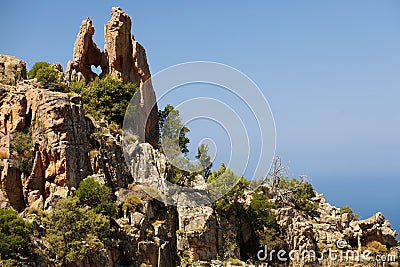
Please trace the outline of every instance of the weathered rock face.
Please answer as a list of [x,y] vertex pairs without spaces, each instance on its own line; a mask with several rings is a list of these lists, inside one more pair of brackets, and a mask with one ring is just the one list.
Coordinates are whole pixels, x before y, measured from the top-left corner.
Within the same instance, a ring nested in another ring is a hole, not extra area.
[[149,142],[153,147],[157,146],[159,137],[158,118],[158,109],[156,101],[156,97],[150,81],[143,86],[144,83],[149,80],[151,76],[148,64],[145,50],[142,45],[137,42],[131,32],[131,27],[132,23],[130,17],[118,7],[113,7],[110,21],[104,26],[104,39],[105,41],[103,53],[98,49],[92,38],[94,31],[91,20],[87,19],[83,21],[81,27],[74,45],[74,51],[73,60],[68,63],[66,72],[64,76],[67,83],[74,81],[84,80],[87,82],[93,81],[97,74],[91,71],[91,66],[101,67],[102,71],[101,76],[109,76],[127,82],[135,83],[139,89],[138,96],[140,100],[140,116],[135,123],[140,129],[145,129],[144,134],[138,134],[141,142]]
[[103,73],[115,78],[120,79],[125,82],[133,82],[140,86],[140,80],[139,82],[135,76],[139,74],[134,72],[133,66],[134,68],[132,52],[133,53],[131,26],[132,24],[129,16],[119,8],[112,8],[112,15],[110,20],[104,27],[104,37],[105,41],[104,46],[104,55],[102,68],[104,68]]
[[218,253],[217,252],[217,223],[215,214],[213,208],[208,206],[202,206],[198,207],[178,207],[179,219],[179,231],[177,237],[177,247],[178,251],[182,256],[187,251],[190,262],[201,261],[210,261],[217,258]]
[[[58,187],[76,187],[79,182],[90,173],[90,167],[88,153],[90,148],[89,137],[90,132],[88,131],[90,120],[85,117],[80,97],[76,95],[69,97],[66,94],[40,89],[33,83],[27,84],[21,83],[15,86],[0,85],[0,90],[3,94],[0,100],[0,150],[3,159],[2,182],[4,191],[9,197],[11,206],[19,210],[23,209],[26,205],[30,205],[41,197],[44,199],[49,196],[52,184]],[[32,154],[32,170],[28,173],[17,170],[12,160],[7,160],[11,157],[10,143],[17,133],[28,130],[33,143]],[[22,184],[23,190],[19,189]]]
[[[234,266],[283,266],[279,264],[257,261],[253,248],[259,244],[246,212],[254,193],[246,190],[244,194],[238,201],[238,207],[223,211],[212,206],[178,207],[165,205],[145,193],[139,185],[146,184],[176,198],[180,198],[180,192],[166,189],[165,185],[174,172],[164,155],[154,148],[158,140],[158,129],[157,106],[153,107],[146,104],[156,101],[152,86],[144,82],[151,78],[145,52],[130,32],[131,20],[120,8],[113,8],[111,20],[105,25],[105,48],[102,54],[92,40],[94,29],[89,18],[83,22],[74,47],[74,60],[69,64],[65,77],[60,65],[51,65],[60,72],[60,78],[68,81],[81,80],[89,81],[97,76],[90,69],[92,65],[102,66],[103,73],[127,82],[135,82],[140,88],[140,105],[144,114],[150,113],[140,120],[146,131],[145,137],[128,140],[127,149],[123,152],[130,155],[131,161],[126,166],[122,148],[122,138],[120,133],[112,133],[105,121],[97,122],[85,117],[79,95],[60,93],[42,89],[33,81],[19,81],[26,78],[25,62],[12,57],[0,57],[0,160],[0,208],[13,208],[20,211],[27,207],[49,209],[60,199],[71,195],[81,180],[89,176],[112,188],[120,212],[112,222],[117,235],[106,244],[103,251],[91,254],[82,260],[63,265],[67,267],[134,266]],[[282,231],[285,249],[298,251],[321,250],[335,247],[338,240],[347,240],[349,249],[363,250],[375,241],[385,246],[390,254],[395,256],[396,261],[383,266],[399,266],[399,250],[396,232],[380,212],[370,218],[358,221],[351,213],[340,214],[340,210],[327,203],[322,195],[318,195],[311,200],[319,205],[320,215],[312,218],[294,207],[294,203],[272,210]],[[10,145],[17,133],[29,132],[33,147],[27,149],[31,154],[31,165],[28,171],[21,170]],[[35,246],[46,246],[45,229],[36,222]],[[138,197],[141,203],[131,210],[123,209],[124,202],[131,196]],[[205,187],[204,179],[199,175],[190,184],[197,190]],[[32,258],[32,266],[55,267],[41,258]],[[259,191],[274,199],[273,190],[266,183]],[[325,261],[315,262],[311,266],[339,266],[337,262]],[[374,263],[346,263],[346,266],[379,266]],[[290,262],[284,266],[307,266],[308,262]],[[235,259],[235,264],[228,263],[230,258]],[[246,264],[236,259],[248,260]]]
[[27,78],[27,75],[26,64],[24,61],[17,58],[13,56],[1,55],[0,56],[0,83],[11,85],[15,85],[17,82]]

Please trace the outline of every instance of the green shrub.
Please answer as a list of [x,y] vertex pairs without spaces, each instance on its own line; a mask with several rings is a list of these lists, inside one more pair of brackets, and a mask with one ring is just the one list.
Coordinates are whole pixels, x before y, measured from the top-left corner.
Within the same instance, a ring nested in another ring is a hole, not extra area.
[[85,81],[81,80],[80,81],[74,82],[71,83],[70,86],[69,90],[78,94],[82,94],[81,93],[85,87],[86,85]]
[[271,209],[275,209],[278,207],[273,203],[271,202],[268,196],[261,193],[254,193],[247,212],[254,230],[261,230],[265,228],[263,227],[270,228],[279,229],[279,226],[276,221],[276,217],[271,211]]
[[272,210],[277,208],[276,204],[271,202],[268,196],[262,193],[257,191],[252,195],[252,199],[248,208],[246,216],[248,221],[249,221],[257,239],[258,245],[260,247],[267,245],[269,249],[273,249],[282,248],[284,242],[281,233],[281,229],[276,219],[276,216]]
[[13,159],[18,169],[23,172],[29,175],[32,168],[33,160],[33,143],[32,136],[30,128],[29,130],[18,132],[15,134],[10,143],[11,159]]
[[201,167],[202,171],[201,173],[205,180],[206,179],[211,175],[211,171],[212,165],[211,158],[208,154],[208,145],[206,144],[201,144],[198,148],[197,155],[195,156],[197,160],[198,160]]
[[59,263],[73,262],[84,259],[90,253],[101,251],[104,247],[104,243],[112,234],[112,230],[110,225],[110,221],[106,216],[97,213],[88,207],[81,208],[79,205],[79,199],[75,197],[73,198],[67,198],[60,200],[47,216],[44,221],[46,229],[46,239],[49,244],[48,251],[49,257],[55,259]]
[[181,255],[181,262],[182,260],[181,265],[184,266],[191,266],[192,264],[192,262],[190,260],[189,252],[188,250],[184,250]]
[[108,129],[109,129],[111,134],[115,135],[119,134],[121,135],[123,131],[122,130],[116,122],[112,122],[108,124]]
[[37,62],[37,64],[36,62],[30,71],[29,70],[28,76],[30,79],[37,78],[38,81],[43,87],[44,88],[48,89],[62,92],[66,92],[68,91],[66,86],[60,82],[58,74],[58,71],[51,67],[49,63],[45,62]]
[[33,228],[31,223],[25,221],[20,217],[16,211],[0,209],[0,259],[17,259],[19,255],[24,255],[28,252],[28,248],[30,237],[33,231]]
[[353,213],[352,209],[349,206],[345,205],[347,206],[342,206],[339,210],[341,215],[342,214],[348,213],[352,215],[353,219],[357,220],[358,218],[358,214]]
[[[236,175],[233,171],[226,167],[224,163],[222,163],[219,169],[212,172],[212,174],[207,178],[208,189],[212,196],[217,197],[223,192],[228,192],[220,198],[213,204],[215,207],[223,211],[228,211],[233,204],[237,203],[238,199],[243,196],[244,191],[248,185],[245,179]],[[233,187],[231,185],[236,183]]]
[[311,198],[315,197],[315,191],[310,183],[306,182],[300,184],[297,188],[295,192],[295,204],[297,208],[303,211],[310,216],[313,217],[317,216],[319,214],[317,210],[318,210],[318,204],[314,203],[311,199]]
[[124,211],[131,212],[135,211],[138,206],[141,205],[142,201],[136,196],[129,196],[125,201],[122,207],[123,212]]
[[36,77],[38,81],[39,82],[40,82],[43,87],[49,89],[58,89],[59,85],[58,80],[58,75],[57,71],[49,66],[48,67],[44,67],[37,70]]
[[229,263],[234,266],[244,266],[241,260],[232,258],[231,257],[226,260],[224,261],[227,263]]
[[350,213],[351,214],[353,213],[352,209],[348,206],[342,206],[339,211],[340,211],[340,214]]
[[36,62],[28,73],[28,78],[31,79],[36,78],[37,72],[38,70],[43,68],[50,67],[50,64],[46,62]]
[[93,208],[94,212],[101,213],[107,215],[111,217],[115,216],[117,211],[115,204],[111,200],[111,190],[106,186],[101,184],[90,177],[88,177],[80,182],[79,186],[75,193],[78,198],[81,205],[86,206]]
[[77,90],[76,92],[81,94],[84,105],[85,112],[91,115],[98,120],[104,118],[110,122],[113,121],[120,125],[122,125],[124,119],[125,113],[130,101],[137,89],[136,85],[132,83],[127,83],[125,84],[121,81],[108,77],[102,78],[104,79],[97,78],[91,83],[83,87],[82,88],[82,83],[72,85],[71,90]]
[[315,197],[315,191],[311,184],[302,180],[298,180],[294,178],[293,179],[289,179],[285,177],[282,177],[279,182],[278,186],[286,192],[289,192],[293,198],[292,201],[296,208],[303,211],[307,214],[312,217],[318,216],[319,212],[318,211],[318,204],[312,201],[312,198]]

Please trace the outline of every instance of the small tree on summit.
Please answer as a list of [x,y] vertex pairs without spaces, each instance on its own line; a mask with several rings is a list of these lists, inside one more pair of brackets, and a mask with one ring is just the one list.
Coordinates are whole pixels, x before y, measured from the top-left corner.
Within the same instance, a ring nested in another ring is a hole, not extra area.
[[53,68],[52,68],[50,64],[46,62],[36,62],[28,74],[28,78],[31,79],[36,78],[37,80],[44,88],[63,92],[67,91],[67,87],[64,84],[60,83],[57,71]]
[[31,79],[37,78],[36,77],[38,70],[42,69],[43,68],[50,67],[50,64],[47,62],[36,62],[28,73],[28,78]]

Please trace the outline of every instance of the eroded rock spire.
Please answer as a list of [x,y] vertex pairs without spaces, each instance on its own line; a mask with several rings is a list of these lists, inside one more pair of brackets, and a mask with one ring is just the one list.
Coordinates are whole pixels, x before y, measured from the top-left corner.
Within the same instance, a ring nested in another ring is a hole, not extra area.
[[128,14],[118,7],[112,7],[111,18],[104,27],[104,50],[102,53],[93,41],[94,28],[92,25],[92,21],[88,18],[83,21],[76,39],[74,46],[73,61],[68,62],[66,73],[65,75],[67,82],[71,82],[83,80],[86,82],[92,82],[98,75],[91,70],[91,66],[100,66],[102,70],[101,77],[108,76],[127,82],[135,83],[139,89],[140,97],[143,101],[140,106],[143,110],[139,114],[149,114],[149,118],[139,118],[140,124],[145,124],[146,133],[144,137],[140,136],[142,142],[147,142],[155,147],[158,143],[159,134],[158,127],[158,110],[157,105],[151,106],[157,101],[151,84],[143,89],[142,85],[151,77],[145,50],[135,39],[131,31],[132,22]]

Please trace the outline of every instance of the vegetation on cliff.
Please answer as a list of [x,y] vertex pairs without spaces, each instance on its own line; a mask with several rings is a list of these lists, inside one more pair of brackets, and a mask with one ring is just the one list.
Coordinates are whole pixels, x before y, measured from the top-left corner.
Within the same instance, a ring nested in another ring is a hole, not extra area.
[[176,137],[178,138],[179,146],[180,151],[176,151],[177,155],[181,153],[186,154],[189,152],[188,145],[190,140],[186,135],[190,130],[183,124],[179,114],[179,110],[175,109],[172,105],[168,104],[163,110],[159,110],[159,118],[160,140],[160,145],[166,146],[170,151],[172,146],[173,138]]
[[248,185],[247,181],[242,177],[237,176],[233,171],[226,167],[224,163],[221,163],[220,167],[216,170],[211,173],[207,180],[208,188],[211,194],[215,197],[221,195],[222,192],[228,192],[216,201],[213,205],[218,209],[224,211],[228,211],[232,205],[239,204],[238,202],[239,198],[243,196],[244,192]]
[[47,256],[51,259],[55,259],[59,263],[73,262],[84,258],[90,253],[101,251],[104,247],[104,242],[112,235],[112,229],[110,225],[110,220],[105,216],[86,206],[80,205],[80,200],[76,197],[70,197],[59,201],[52,211],[49,212],[44,220],[46,228],[46,239],[49,244],[47,251]]
[[29,251],[29,245],[30,237],[32,234],[33,228],[31,223],[27,222],[19,216],[17,212],[12,210],[6,210],[0,209],[0,264],[2,260],[3,260],[11,266],[12,266],[14,260],[18,260],[22,257],[26,257]]
[[25,173],[29,175],[32,168],[33,160],[33,142],[31,129],[28,128],[16,133],[11,140],[10,145],[10,150],[11,158],[14,162],[16,166],[20,171]]
[[81,206],[92,208],[94,212],[106,215],[110,217],[114,217],[117,212],[117,208],[112,200],[112,192],[110,188],[106,186],[101,184],[90,177],[89,177],[80,182],[79,187],[76,191],[75,194],[78,199]]
[[50,63],[44,62],[36,62],[28,73],[28,78],[31,79],[36,78],[44,88],[62,92],[66,92],[68,91],[67,86],[62,83],[61,82],[59,78],[59,74],[55,69],[51,67]]
[[110,122],[114,122],[121,126],[123,122],[126,110],[131,99],[137,90],[135,83],[126,83],[108,76],[102,79],[96,78],[93,82],[86,84],[83,81],[70,84],[70,89],[75,92],[81,94],[84,107],[86,113],[92,115],[95,119],[99,120],[104,118]]

